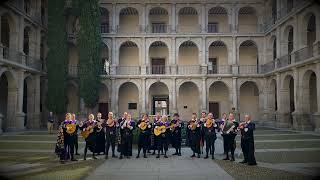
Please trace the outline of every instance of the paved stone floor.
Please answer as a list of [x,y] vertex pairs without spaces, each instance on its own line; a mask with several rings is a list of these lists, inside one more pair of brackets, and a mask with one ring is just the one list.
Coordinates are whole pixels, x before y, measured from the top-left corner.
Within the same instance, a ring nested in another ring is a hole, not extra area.
[[98,179],[113,180],[173,180],[177,179],[182,180],[196,180],[219,179],[233,179],[233,177],[228,174],[211,159],[204,160],[203,158],[190,158],[189,155],[191,153],[184,152],[184,155],[180,157],[176,156],[171,156],[167,159],[161,157],[160,159],[156,159],[154,155],[146,159],[142,158],[136,159],[137,158],[126,159],[120,160],[111,158],[105,162],[86,178],[88,180]]

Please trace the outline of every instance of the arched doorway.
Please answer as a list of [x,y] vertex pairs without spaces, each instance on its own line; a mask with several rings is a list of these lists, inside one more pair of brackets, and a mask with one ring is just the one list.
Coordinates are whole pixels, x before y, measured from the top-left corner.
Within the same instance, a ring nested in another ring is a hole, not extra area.
[[199,18],[198,13],[196,9],[192,7],[183,7],[185,8],[181,8],[178,13],[178,32],[189,33],[194,32],[192,33],[200,32],[201,28],[199,22]]
[[293,116],[292,114],[295,110],[294,90],[294,79],[291,75],[287,75],[284,80],[283,83],[282,95],[283,101],[283,108],[285,115],[288,115],[288,125],[292,127],[293,127]]
[[117,74],[124,74],[129,75],[140,74],[139,59],[139,49],[136,43],[131,41],[127,41],[123,43],[122,43],[119,50],[119,65],[117,68]]
[[210,85],[209,90],[209,95],[208,99],[209,103],[209,112],[213,113],[215,118],[221,118],[223,113],[227,113],[230,111],[231,107],[231,103],[229,93],[229,89],[225,83],[221,81],[217,81]]
[[165,114],[165,115],[169,114],[169,90],[167,86],[167,85],[162,82],[156,82],[152,84],[149,89],[149,103],[148,105],[151,110],[150,112],[153,114],[159,113],[163,115]]
[[177,105],[178,111],[182,120],[187,120],[191,119],[192,113],[197,113],[198,115],[200,111],[199,107],[201,107],[201,100],[199,91],[198,87],[195,83],[191,82],[184,82],[179,88],[179,92],[177,100]]
[[258,32],[258,18],[257,13],[254,7],[247,6],[239,9],[238,16],[238,32],[243,33],[247,33]]
[[223,7],[217,6],[218,7],[211,8],[208,12],[208,19],[207,32],[210,33],[226,32],[230,32],[230,27],[228,21],[228,14],[227,10]]
[[240,108],[240,119],[242,119],[243,118],[245,114],[250,114],[253,120],[258,120],[259,114],[259,91],[258,87],[255,82],[249,81],[245,81],[240,87],[240,96],[239,100]]
[[124,113],[124,112],[128,112],[129,113],[135,118],[139,117],[140,110],[139,99],[139,90],[136,84],[132,82],[126,82],[120,86],[118,96],[118,114],[120,115]]

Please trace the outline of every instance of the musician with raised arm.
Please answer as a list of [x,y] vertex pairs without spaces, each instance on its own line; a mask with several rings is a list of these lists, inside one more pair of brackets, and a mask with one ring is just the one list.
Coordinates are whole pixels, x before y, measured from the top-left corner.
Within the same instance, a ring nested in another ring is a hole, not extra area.
[[[235,161],[234,154],[236,146],[235,138],[237,134],[237,131],[236,131],[239,124],[239,123],[235,121],[235,118],[233,113],[231,113],[229,114],[229,118],[226,122],[225,120],[224,126],[222,131],[224,136],[224,139],[226,144],[226,148],[225,152],[226,156],[223,160],[226,160]],[[229,150],[231,153],[231,159],[229,159]]]
[[89,114],[88,119],[80,125],[80,129],[82,130],[82,135],[85,139],[86,145],[85,144],[84,155],[84,160],[86,160],[87,152],[88,148],[92,153],[92,158],[94,159],[98,159],[95,157],[96,139],[97,123],[94,118],[94,116],[93,114]]
[[195,155],[197,152],[197,157],[200,158],[200,143],[201,129],[199,120],[197,118],[197,114],[195,113],[192,114],[192,118],[188,123],[188,128],[190,135],[190,146],[193,153],[191,157],[196,157],[196,155]]
[[245,114],[245,121],[246,122],[240,123],[239,127],[241,134],[241,146],[244,157],[244,160],[241,162],[239,163],[246,163],[249,165],[257,165],[255,158],[254,151],[255,151],[254,146],[254,137],[253,132],[255,129],[255,125],[251,120],[251,116],[247,114],[246,116]]
[[118,157],[115,154],[115,147],[117,135],[117,127],[119,126],[115,119],[113,117],[113,113],[111,112],[108,113],[108,118],[103,124],[103,126],[105,130],[106,143],[105,150],[105,159],[108,159],[108,156],[110,147],[111,145],[112,154],[113,159]]
[[209,150],[211,154],[211,158],[214,159],[215,145],[215,141],[217,138],[216,133],[216,129],[218,129],[218,126],[213,117],[213,114],[209,112],[208,117],[206,120],[207,121],[203,123],[203,127],[204,137],[206,145],[206,156],[203,158],[207,159],[209,156],[208,157]]
[[123,159],[123,155],[124,156],[129,159],[131,155],[132,151],[132,144],[133,130],[135,126],[135,122],[131,119],[131,115],[129,114],[128,114],[126,119],[121,121],[120,125],[121,143],[121,148],[120,159]]
[[137,126],[139,129],[138,146],[138,153],[136,157],[137,158],[141,157],[140,156],[141,148],[143,151],[143,157],[146,158],[148,157],[146,155],[149,143],[150,136],[152,127],[150,123],[148,114],[144,114],[141,120],[138,121]]

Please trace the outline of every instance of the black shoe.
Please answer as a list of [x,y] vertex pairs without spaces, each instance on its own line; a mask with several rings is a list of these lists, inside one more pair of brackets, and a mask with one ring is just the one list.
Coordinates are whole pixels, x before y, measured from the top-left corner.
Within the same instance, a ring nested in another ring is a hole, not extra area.
[[123,157],[124,156],[120,155],[119,159],[123,159]]
[[147,153],[151,153],[150,149],[149,151],[148,149]]
[[197,158],[200,158],[200,154],[198,154]]
[[108,159],[108,155],[107,156],[106,154],[105,159]]
[[213,161],[215,158],[213,155],[212,157]]
[[130,156],[126,156],[127,159],[130,159]]
[[222,160],[230,160],[229,157],[227,157]]
[[208,159],[208,155],[207,154],[204,158],[204,159]]
[[145,156],[144,154],[143,158],[147,158],[146,154]]
[[117,158],[119,157],[113,154],[112,157],[113,158]]
[[155,152],[153,152],[152,155],[155,155]]
[[171,155],[178,155],[177,151],[176,153],[175,153]]
[[244,160],[238,163],[245,164],[248,162]]
[[79,161],[77,159],[73,158],[71,158],[71,161]]
[[178,153],[178,156],[181,156],[181,153]]
[[85,161],[86,160],[85,156],[83,160]]
[[231,161],[235,161],[235,158],[233,157],[229,160]]
[[164,158],[168,158],[168,156],[166,155],[164,155]]
[[156,158],[160,158],[160,155],[157,155]]
[[258,164],[255,162],[253,163],[248,163],[249,166],[254,166]]
[[136,158],[139,158],[141,156],[137,155]]
[[196,157],[194,153],[191,157],[190,155],[191,158]]

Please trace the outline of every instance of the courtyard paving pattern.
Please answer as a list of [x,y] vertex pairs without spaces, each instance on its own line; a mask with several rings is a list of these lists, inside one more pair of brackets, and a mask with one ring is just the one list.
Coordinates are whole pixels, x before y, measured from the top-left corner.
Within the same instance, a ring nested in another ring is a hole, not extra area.
[[223,161],[221,136],[216,142],[216,160],[197,158],[190,158],[191,152],[189,148],[183,148],[182,157],[172,156],[173,150],[170,150],[168,159],[162,158],[156,160],[155,156],[149,155],[147,159],[141,158],[135,159],[136,149],[133,154],[134,158],[121,160],[110,158],[104,161],[104,156],[99,156],[99,160],[93,160],[89,157],[87,161],[82,160],[84,141],[80,136],[79,151],[81,155],[77,156],[78,162],[69,162],[63,165],[58,162],[58,158],[54,154],[54,147],[56,139],[56,135],[47,135],[45,131],[31,131],[16,133],[6,133],[0,136],[0,174],[13,179],[105,179],[109,180],[116,179],[118,180],[125,179],[133,180],[138,179],[182,179],[184,180],[195,179],[199,180],[204,179],[312,179],[318,177],[320,170],[320,134],[309,132],[298,132],[287,130],[280,130],[261,128],[255,132],[256,154],[256,158],[258,162],[258,166],[252,167],[236,163],[242,160],[242,154],[240,148],[240,137],[237,137],[237,141],[236,162]]

